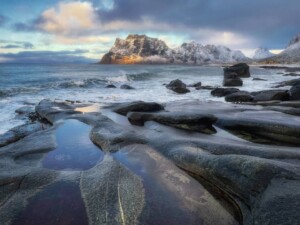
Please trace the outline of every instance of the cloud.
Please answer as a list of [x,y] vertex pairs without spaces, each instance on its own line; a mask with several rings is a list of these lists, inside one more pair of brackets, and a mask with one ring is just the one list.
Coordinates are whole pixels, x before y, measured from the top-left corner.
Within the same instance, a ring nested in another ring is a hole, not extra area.
[[0,47],[2,49],[33,49],[34,47],[34,45],[33,44],[29,42],[25,42],[17,41],[13,42],[4,40],[0,40],[0,43],[6,44],[1,46]]
[[107,0],[101,1],[95,0],[85,1],[63,1],[52,7],[45,10],[33,21],[26,23],[20,23],[14,24],[14,29],[18,31],[39,31],[52,35],[55,41],[64,44],[74,44],[95,43],[102,40],[96,36],[105,37],[115,37],[125,33],[156,33],[160,36],[185,36],[187,40],[194,40],[201,43],[207,43],[228,45],[234,48],[248,48],[256,46],[262,46],[270,48],[280,48],[284,47],[290,38],[299,32],[298,22],[300,19],[300,15],[298,11],[300,4],[299,0],[289,0],[288,5],[285,1],[279,0],[266,0],[262,1],[258,0],[245,1],[235,0],[163,0]]
[[75,2],[64,2],[60,3],[56,6],[51,8],[44,11],[36,22],[35,27],[40,30],[45,32],[57,34],[62,35],[79,35],[89,31],[94,30],[97,26],[97,19],[98,15],[90,2],[82,2],[79,1]]
[[0,26],[3,26],[8,20],[9,19],[5,16],[0,14]]
[[25,51],[17,53],[8,53],[0,54],[0,62],[19,63],[91,63],[96,62],[81,55],[90,52],[86,50],[75,50],[73,51]]

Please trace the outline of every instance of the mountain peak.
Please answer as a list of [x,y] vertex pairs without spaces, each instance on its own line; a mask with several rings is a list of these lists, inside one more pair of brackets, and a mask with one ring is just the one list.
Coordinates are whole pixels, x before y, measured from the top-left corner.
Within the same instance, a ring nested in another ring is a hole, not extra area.
[[300,43],[300,34],[299,34],[293,38],[289,43],[288,47],[289,47],[295,44]]
[[254,54],[253,59],[258,60],[264,59],[274,56],[274,54],[270,52],[268,48],[261,47],[257,49],[256,50]]
[[219,63],[224,63],[239,62],[249,60],[239,51],[233,51],[224,46],[220,46],[208,45],[204,46],[194,41],[187,43],[183,43],[181,46],[174,49],[170,49],[165,42],[156,38],[148,37],[147,35],[129,34],[125,40],[123,39],[117,38],[114,45],[107,54],[104,55],[100,63],[105,64],[127,64],[150,63],[159,63],[192,64]]

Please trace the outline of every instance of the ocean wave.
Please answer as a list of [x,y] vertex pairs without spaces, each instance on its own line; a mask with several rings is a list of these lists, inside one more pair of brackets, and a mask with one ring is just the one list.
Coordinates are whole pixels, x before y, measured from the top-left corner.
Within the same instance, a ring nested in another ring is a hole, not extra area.
[[85,88],[100,87],[104,87],[107,82],[106,80],[94,78],[90,78],[90,79],[79,80],[59,81],[51,82],[35,86],[25,87],[27,86],[9,88],[0,90],[0,98],[10,97],[21,94],[32,94],[52,89],[56,90],[65,89]]
[[87,88],[97,86],[103,86],[105,85],[107,81],[102,79],[92,78],[88,79],[80,80],[72,80],[65,82],[60,83],[58,84],[57,85],[58,88]]
[[126,76],[129,81],[141,81],[150,80],[150,79],[158,77],[159,75],[155,73],[151,73],[143,72],[144,73],[131,74],[127,74]]

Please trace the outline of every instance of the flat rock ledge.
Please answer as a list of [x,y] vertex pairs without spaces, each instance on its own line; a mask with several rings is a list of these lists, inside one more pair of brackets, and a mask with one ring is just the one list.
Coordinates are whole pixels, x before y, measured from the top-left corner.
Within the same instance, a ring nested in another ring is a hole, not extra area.
[[[80,108],[90,105],[44,100],[36,107],[36,115],[52,124],[44,129],[34,129],[20,138],[4,144],[0,149],[0,213],[1,223],[6,225],[33,224],[41,219],[45,225],[56,224],[89,225],[104,224],[197,224],[214,225],[261,224],[266,225],[299,224],[300,192],[300,117],[287,113],[290,109],[299,110],[300,104],[274,101],[264,105],[248,105],[193,101],[180,101],[161,104],[139,102],[114,105],[94,111],[81,113]],[[43,160],[58,147],[57,138],[70,138],[72,131],[68,134],[58,134],[57,129],[69,119],[81,121],[91,127],[89,137],[103,154],[103,158],[90,169],[82,171],[78,170],[51,170],[43,167]],[[70,208],[70,202],[77,206]],[[208,129],[214,132],[201,132]],[[57,200],[49,201],[50,197]],[[60,213],[59,208],[65,213]]]

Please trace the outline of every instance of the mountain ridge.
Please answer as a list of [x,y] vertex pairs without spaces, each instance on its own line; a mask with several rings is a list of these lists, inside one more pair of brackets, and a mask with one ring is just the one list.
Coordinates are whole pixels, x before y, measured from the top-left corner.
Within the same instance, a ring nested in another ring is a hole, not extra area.
[[104,55],[99,63],[104,64],[182,64],[197,65],[213,63],[232,63],[249,61],[250,59],[245,56],[241,51],[232,50],[227,47],[219,45],[220,46],[210,45],[202,45],[196,42],[184,43],[180,46],[173,49],[168,47],[164,41],[144,35],[130,34],[125,40],[117,38],[113,46],[108,53]]

